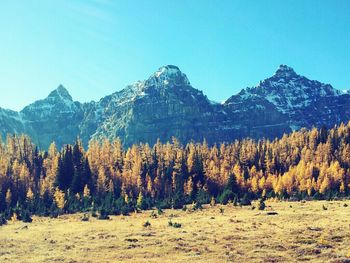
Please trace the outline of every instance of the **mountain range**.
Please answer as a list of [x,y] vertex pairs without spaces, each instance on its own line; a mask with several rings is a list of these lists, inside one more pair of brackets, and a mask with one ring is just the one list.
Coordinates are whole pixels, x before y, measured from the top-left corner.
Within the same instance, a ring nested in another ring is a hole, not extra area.
[[0,132],[3,139],[8,134],[27,134],[42,148],[47,148],[51,142],[55,141],[58,146],[68,143],[72,143],[78,136],[82,139],[85,145],[93,138],[101,139],[106,137],[110,139],[117,137],[121,139],[125,146],[141,142],[152,144],[156,142],[158,138],[164,142],[175,136],[183,143],[191,141],[201,141],[205,139],[209,144],[232,141],[236,139],[247,137],[256,138],[271,138],[280,137],[284,134],[304,127],[308,128],[325,126],[330,127],[341,122],[348,122],[350,118],[350,93],[346,91],[340,91],[327,84],[298,75],[292,68],[282,64],[272,76],[262,81],[256,86],[243,89],[237,94],[232,96],[222,103],[217,103],[210,100],[199,90],[192,87],[187,77],[178,67],[171,65],[161,67],[146,80],[137,82],[99,100],[86,103],[74,101],[68,91],[61,85],[50,93],[47,98],[34,102],[18,112],[0,108]]

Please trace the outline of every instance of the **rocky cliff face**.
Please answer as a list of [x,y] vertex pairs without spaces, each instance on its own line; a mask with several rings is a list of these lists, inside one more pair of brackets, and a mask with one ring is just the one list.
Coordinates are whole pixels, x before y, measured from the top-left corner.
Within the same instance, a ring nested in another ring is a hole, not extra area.
[[215,112],[208,99],[202,92],[191,87],[190,83],[185,75],[176,66],[167,66],[162,68],[145,81],[136,83],[122,91],[114,94],[108,98],[107,108],[104,111],[104,120],[98,128],[93,136],[98,137],[102,137],[106,136],[111,137],[119,136],[128,144],[135,142],[144,142],[155,143],[158,137],[165,141],[174,135],[184,141],[188,141],[192,139],[202,140],[211,127],[207,127],[214,119]]
[[61,85],[49,95],[46,99],[37,101],[26,107],[20,112],[0,109],[0,124],[2,137],[7,133],[28,133],[41,147],[46,148],[53,140],[59,145],[73,142],[76,137],[80,136],[86,144],[92,138],[111,138],[120,137],[126,146],[140,142],[155,143],[158,138],[164,141],[170,140],[173,135],[184,143],[192,140],[201,141],[205,139],[210,143],[223,142],[245,137],[260,138],[272,138],[281,136],[285,133],[302,127],[323,126],[332,126],[342,121],[347,122],[350,118],[350,95],[335,89],[330,85],[311,80],[299,75],[290,67],[281,65],[273,76],[261,82],[255,87],[244,89],[221,104],[212,102],[199,90],[192,87],[186,75],[176,66],[168,65],[161,68],[146,80],[137,82],[96,102],[84,103],[74,102],[66,89]]

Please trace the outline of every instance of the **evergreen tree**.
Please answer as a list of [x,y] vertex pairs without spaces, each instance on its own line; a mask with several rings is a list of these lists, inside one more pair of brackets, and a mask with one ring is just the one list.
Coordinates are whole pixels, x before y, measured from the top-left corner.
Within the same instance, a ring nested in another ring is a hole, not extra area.
[[72,149],[70,145],[67,145],[65,149],[62,154],[62,158],[59,158],[58,168],[58,172],[56,180],[55,185],[59,187],[59,189],[66,191],[71,185],[73,177],[75,172],[72,153]]

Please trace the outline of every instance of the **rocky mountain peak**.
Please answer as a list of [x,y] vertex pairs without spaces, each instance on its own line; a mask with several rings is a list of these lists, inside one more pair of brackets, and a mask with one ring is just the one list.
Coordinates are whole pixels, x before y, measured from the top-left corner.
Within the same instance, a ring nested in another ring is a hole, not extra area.
[[158,69],[146,82],[146,86],[168,87],[169,86],[186,86],[190,85],[190,83],[186,75],[183,73],[181,71],[177,66],[171,65],[167,65]]
[[280,65],[274,75],[276,77],[282,78],[286,78],[290,77],[297,76],[297,75],[293,68],[283,64],[281,65]]
[[60,84],[57,88],[50,93],[48,97],[51,98],[57,99],[61,99],[66,100],[73,101],[73,100],[67,89],[61,84]]

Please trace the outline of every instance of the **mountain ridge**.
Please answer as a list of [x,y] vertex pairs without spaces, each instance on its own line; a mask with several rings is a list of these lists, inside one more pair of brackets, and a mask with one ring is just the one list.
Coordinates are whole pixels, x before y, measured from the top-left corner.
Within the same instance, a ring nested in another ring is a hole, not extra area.
[[0,108],[0,124],[2,138],[8,133],[27,133],[44,149],[54,140],[59,146],[72,142],[78,135],[86,145],[91,138],[101,139],[105,137],[112,139],[119,136],[125,145],[129,145],[140,142],[155,143],[159,137],[162,141],[170,140],[173,135],[182,142],[206,140],[210,143],[228,142],[242,137],[263,138],[281,137],[284,133],[304,127],[309,128],[313,126],[332,126],[342,121],[346,123],[350,118],[350,93],[337,90],[330,85],[298,75],[293,68],[281,64],[272,76],[261,81],[256,86],[243,89],[220,104],[210,101],[202,91],[192,87],[188,78],[177,66],[167,65],[160,68],[145,80],[136,82],[97,101],[82,103],[73,100],[67,89],[61,84],[44,99],[35,101],[17,112]]

